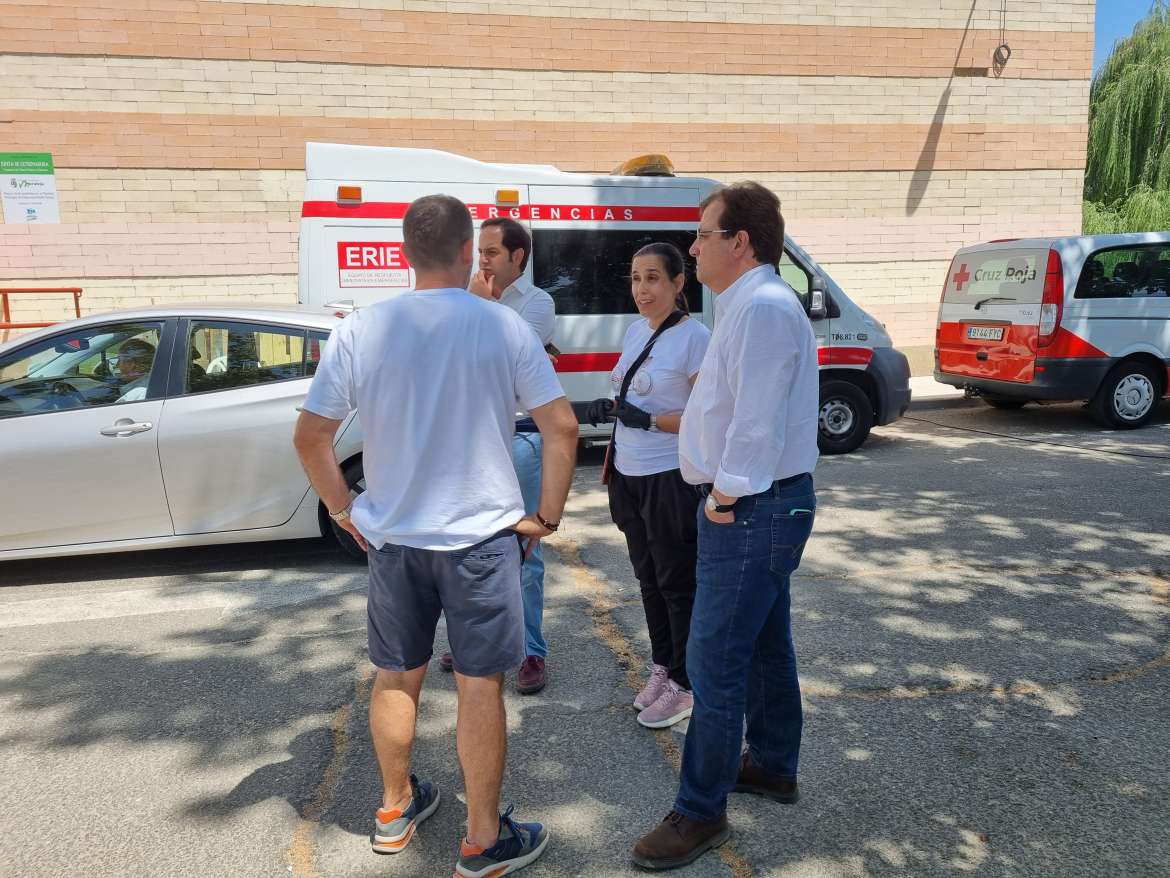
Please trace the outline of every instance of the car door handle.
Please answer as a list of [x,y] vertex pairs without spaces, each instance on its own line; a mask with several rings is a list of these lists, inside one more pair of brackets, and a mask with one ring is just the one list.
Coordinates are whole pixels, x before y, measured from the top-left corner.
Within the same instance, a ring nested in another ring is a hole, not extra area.
[[127,436],[151,430],[154,424],[150,422],[134,422],[129,419],[121,419],[112,426],[100,430],[101,435],[109,437],[120,437]]

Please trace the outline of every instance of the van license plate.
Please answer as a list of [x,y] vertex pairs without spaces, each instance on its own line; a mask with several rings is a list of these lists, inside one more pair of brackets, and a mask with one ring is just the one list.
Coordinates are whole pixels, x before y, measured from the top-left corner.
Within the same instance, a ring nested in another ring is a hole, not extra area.
[[1002,340],[1004,332],[1003,327],[992,327],[970,326],[967,329],[967,335],[968,339],[977,340],[987,340],[998,341]]

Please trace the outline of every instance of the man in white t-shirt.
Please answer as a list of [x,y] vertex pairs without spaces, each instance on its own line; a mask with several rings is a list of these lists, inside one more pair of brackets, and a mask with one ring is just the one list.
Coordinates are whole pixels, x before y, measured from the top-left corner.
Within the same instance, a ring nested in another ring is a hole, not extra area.
[[[523,277],[532,251],[531,236],[521,224],[511,218],[492,218],[481,224],[478,246],[480,271],[472,278],[470,290],[483,298],[494,299],[517,313],[527,322],[551,356],[555,350],[552,344],[555,327],[555,307],[552,296]],[[541,691],[547,683],[546,659],[548,651],[542,628],[544,596],[544,564],[539,546],[525,558],[521,574],[526,636],[526,656],[517,673],[517,690],[526,696]],[[535,512],[541,490],[542,437],[533,419],[520,413],[512,443],[513,462],[520,485],[526,513]],[[449,671],[449,655],[441,658],[442,667]]]
[[[440,614],[445,614],[458,686],[458,751],[465,780],[468,824],[455,874],[474,875],[498,869],[512,871],[538,857],[549,837],[540,823],[520,823],[498,811],[506,742],[502,673],[524,658],[524,625],[520,590],[521,536],[530,550],[559,525],[575,462],[577,422],[539,340],[515,313],[478,298],[466,290],[473,262],[472,223],[467,207],[453,197],[438,195],[415,200],[403,220],[404,251],[416,274],[415,290],[354,312],[333,331],[303,407],[294,442],[311,482],[333,519],[369,551],[368,642],[370,659],[378,668],[371,697],[370,726],[385,789],[371,841],[375,852],[398,853],[439,803],[438,789],[409,773],[417,706]],[[543,483],[537,511],[526,516],[509,449],[517,406],[529,410],[545,437]],[[333,452],[334,435],[343,421],[356,408],[363,422],[365,491],[353,502]]]

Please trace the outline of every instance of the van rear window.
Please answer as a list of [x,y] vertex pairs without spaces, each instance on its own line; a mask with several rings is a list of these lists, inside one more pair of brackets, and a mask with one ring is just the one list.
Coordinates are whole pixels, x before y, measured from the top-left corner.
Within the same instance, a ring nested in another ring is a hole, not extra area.
[[702,288],[695,276],[694,264],[687,252],[694,240],[694,231],[680,230],[533,229],[533,282],[553,297],[558,315],[615,314],[637,313],[630,291],[629,273],[633,254],[645,244],[662,241],[674,244],[683,253],[688,277],[684,289],[691,313],[702,311]]
[[956,256],[951,265],[945,287],[944,302],[972,304],[980,300],[1012,301],[1024,304],[1036,304],[1042,302],[1047,264],[1047,249],[1001,250],[977,251]]

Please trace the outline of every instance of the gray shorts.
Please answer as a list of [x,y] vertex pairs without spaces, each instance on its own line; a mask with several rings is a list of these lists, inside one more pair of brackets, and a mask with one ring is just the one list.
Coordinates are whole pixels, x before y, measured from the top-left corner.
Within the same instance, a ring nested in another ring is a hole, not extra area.
[[473,546],[455,551],[435,551],[390,544],[369,551],[368,638],[369,657],[374,666],[397,673],[420,667],[431,659],[438,618],[442,612],[446,615],[448,636],[456,671],[467,676],[484,677],[518,667],[526,657],[521,586],[522,553],[517,535],[508,529]]

